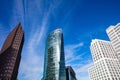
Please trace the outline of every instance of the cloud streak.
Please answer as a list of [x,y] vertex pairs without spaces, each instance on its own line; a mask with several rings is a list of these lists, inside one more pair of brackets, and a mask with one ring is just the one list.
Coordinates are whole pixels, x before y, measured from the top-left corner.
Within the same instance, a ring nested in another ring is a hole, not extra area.
[[[31,31],[32,30],[30,34],[31,34],[28,38],[26,46],[28,46],[24,49],[26,50],[22,53],[27,53],[29,54],[24,54],[24,55],[21,62],[20,69],[19,79],[22,80],[20,79],[24,80],[40,80],[41,77],[42,79],[43,67],[44,59],[43,61],[44,52],[45,38],[47,31],[49,27],[47,26],[48,24],[50,15],[51,15],[55,8],[57,8],[59,6],[60,2],[57,2],[56,4],[56,0],[53,0],[53,1],[52,5],[51,3],[48,10],[44,12],[44,15],[42,19],[37,19],[40,20],[41,20],[42,23],[41,24],[37,24],[37,26],[38,27],[33,28],[35,27],[31,27]],[[37,2],[36,0],[36,5],[41,5],[39,3],[43,1],[38,2],[40,1]],[[40,11],[36,9],[41,9],[39,8],[41,7],[37,6],[38,7],[34,9],[37,11]],[[36,24],[33,23],[32,26],[36,26]],[[30,14],[25,14],[28,16],[30,16]],[[31,78],[32,76],[32,79]]]
[[89,80],[88,73],[88,68],[93,65],[93,62],[92,61],[88,62],[90,63],[84,64],[81,66],[78,67],[80,68],[75,68],[76,74],[78,75],[76,75],[78,80]]
[[[83,44],[85,43],[81,42],[77,44],[67,45],[65,47],[65,52],[66,56],[65,54],[66,57],[65,58],[67,62],[69,62],[74,61],[74,60],[81,57],[81,55],[77,56],[77,58],[76,58],[74,54],[76,53],[76,49],[79,48],[79,49],[85,45]],[[72,59],[73,58],[75,59]],[[70,60],[71,61],[69,61],[69,60]]]
[[[93,63],[91,62],[93,61],[87,58],[86,61],[81,61],[83,60],[83,56],[87,54],[88,54],[89,51],[84,51],[86,52],[81,53],[78,51],[82,50],[83,46],[84,46],[86,45],[82,42],[79,42],[81,43],[69,45],[65,46],[66,60],[66,65],[72,66],[75,71],[76,75],[78,80],[89,80],[88,75],[88,69]],[[76,54],[77,52],[77,56]]]

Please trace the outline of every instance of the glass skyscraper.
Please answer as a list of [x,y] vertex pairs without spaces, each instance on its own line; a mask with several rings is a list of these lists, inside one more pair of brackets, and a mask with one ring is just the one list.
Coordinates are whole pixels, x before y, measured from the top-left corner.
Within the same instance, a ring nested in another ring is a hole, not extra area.
[[44,61],[44,69],[43,80],[66,80],[66,76],[65,63],[64,50],[63,35],[62,31],[61,29],[57,29],[55,30],[48,35],[46,42],[45,54]]

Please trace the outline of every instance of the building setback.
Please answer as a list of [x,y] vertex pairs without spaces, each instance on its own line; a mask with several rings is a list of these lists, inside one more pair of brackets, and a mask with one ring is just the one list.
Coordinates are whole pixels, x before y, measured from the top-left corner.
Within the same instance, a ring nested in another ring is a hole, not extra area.
[[0,80],[17,80],[17,77],[19,65],[21,57],[21,53],[24,41],[24,30],[23,32],[20,22],[9,34],[6,39],[4,43],[0,52]]
[[89,68],[88,73],[89,71],[89,76],[90,80],[120,80],[120,66],[118,58],[115,53],[116,53],[112,45],[111,46],[111,42],[103,40],[95,39],[96,40],[92,40],[90,48],[91,50],[92,56],[94,63],[94,65],[93,66]]
[[106,29],[107,34],[113,46],[113,47],[117,53],[117,55],[120,61],[120,23],[118,23],[118,24],[114,26],[110,26],[110,27]]
[[43,80],[66,80],[66,76],[65,63],[64,50],[63,35],[62,31],[61,29],[57,29],[55,30],[48,35],[46,42],[45,54],[44,61],[44,67]]
[[76,75],[74,71],[71,66],[67,66],[66,69],[66,80],[77,80],[76,77]]

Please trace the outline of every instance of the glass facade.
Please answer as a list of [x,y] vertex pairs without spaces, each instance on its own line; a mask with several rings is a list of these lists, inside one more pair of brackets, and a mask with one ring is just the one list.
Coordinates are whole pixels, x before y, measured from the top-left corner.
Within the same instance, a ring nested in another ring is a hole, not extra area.
[[74,71],[71,66],[67,66],[66,69],[66,80],[77,80],[76,77],[76,75]]
[[44,59],[44,72],[43,79],[46,80],[66,80],[66,76],[65,65],[64,50],[63,35],[61,29],[57,29],[55,30],[48,35],[46,42],[45,56]]

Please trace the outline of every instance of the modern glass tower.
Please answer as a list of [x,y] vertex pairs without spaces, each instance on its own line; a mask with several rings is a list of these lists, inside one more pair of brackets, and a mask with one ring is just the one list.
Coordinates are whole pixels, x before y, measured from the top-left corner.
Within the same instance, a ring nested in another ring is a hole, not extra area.
[[66,80],[66,72],[65,63],[64,50],[63,35],[62,31],[61,29],[57,29],[55,30],[48,35],[46,42],[45,54],[44,61],[44,69],[43,80]]
[[17,80],[17,77],[19,65],[21,57],[21,53],[24,41],[24,32],[22,28],[21,24],[18,24],[10,33],[7,37],[3,46],[0,52],[0,80]]

